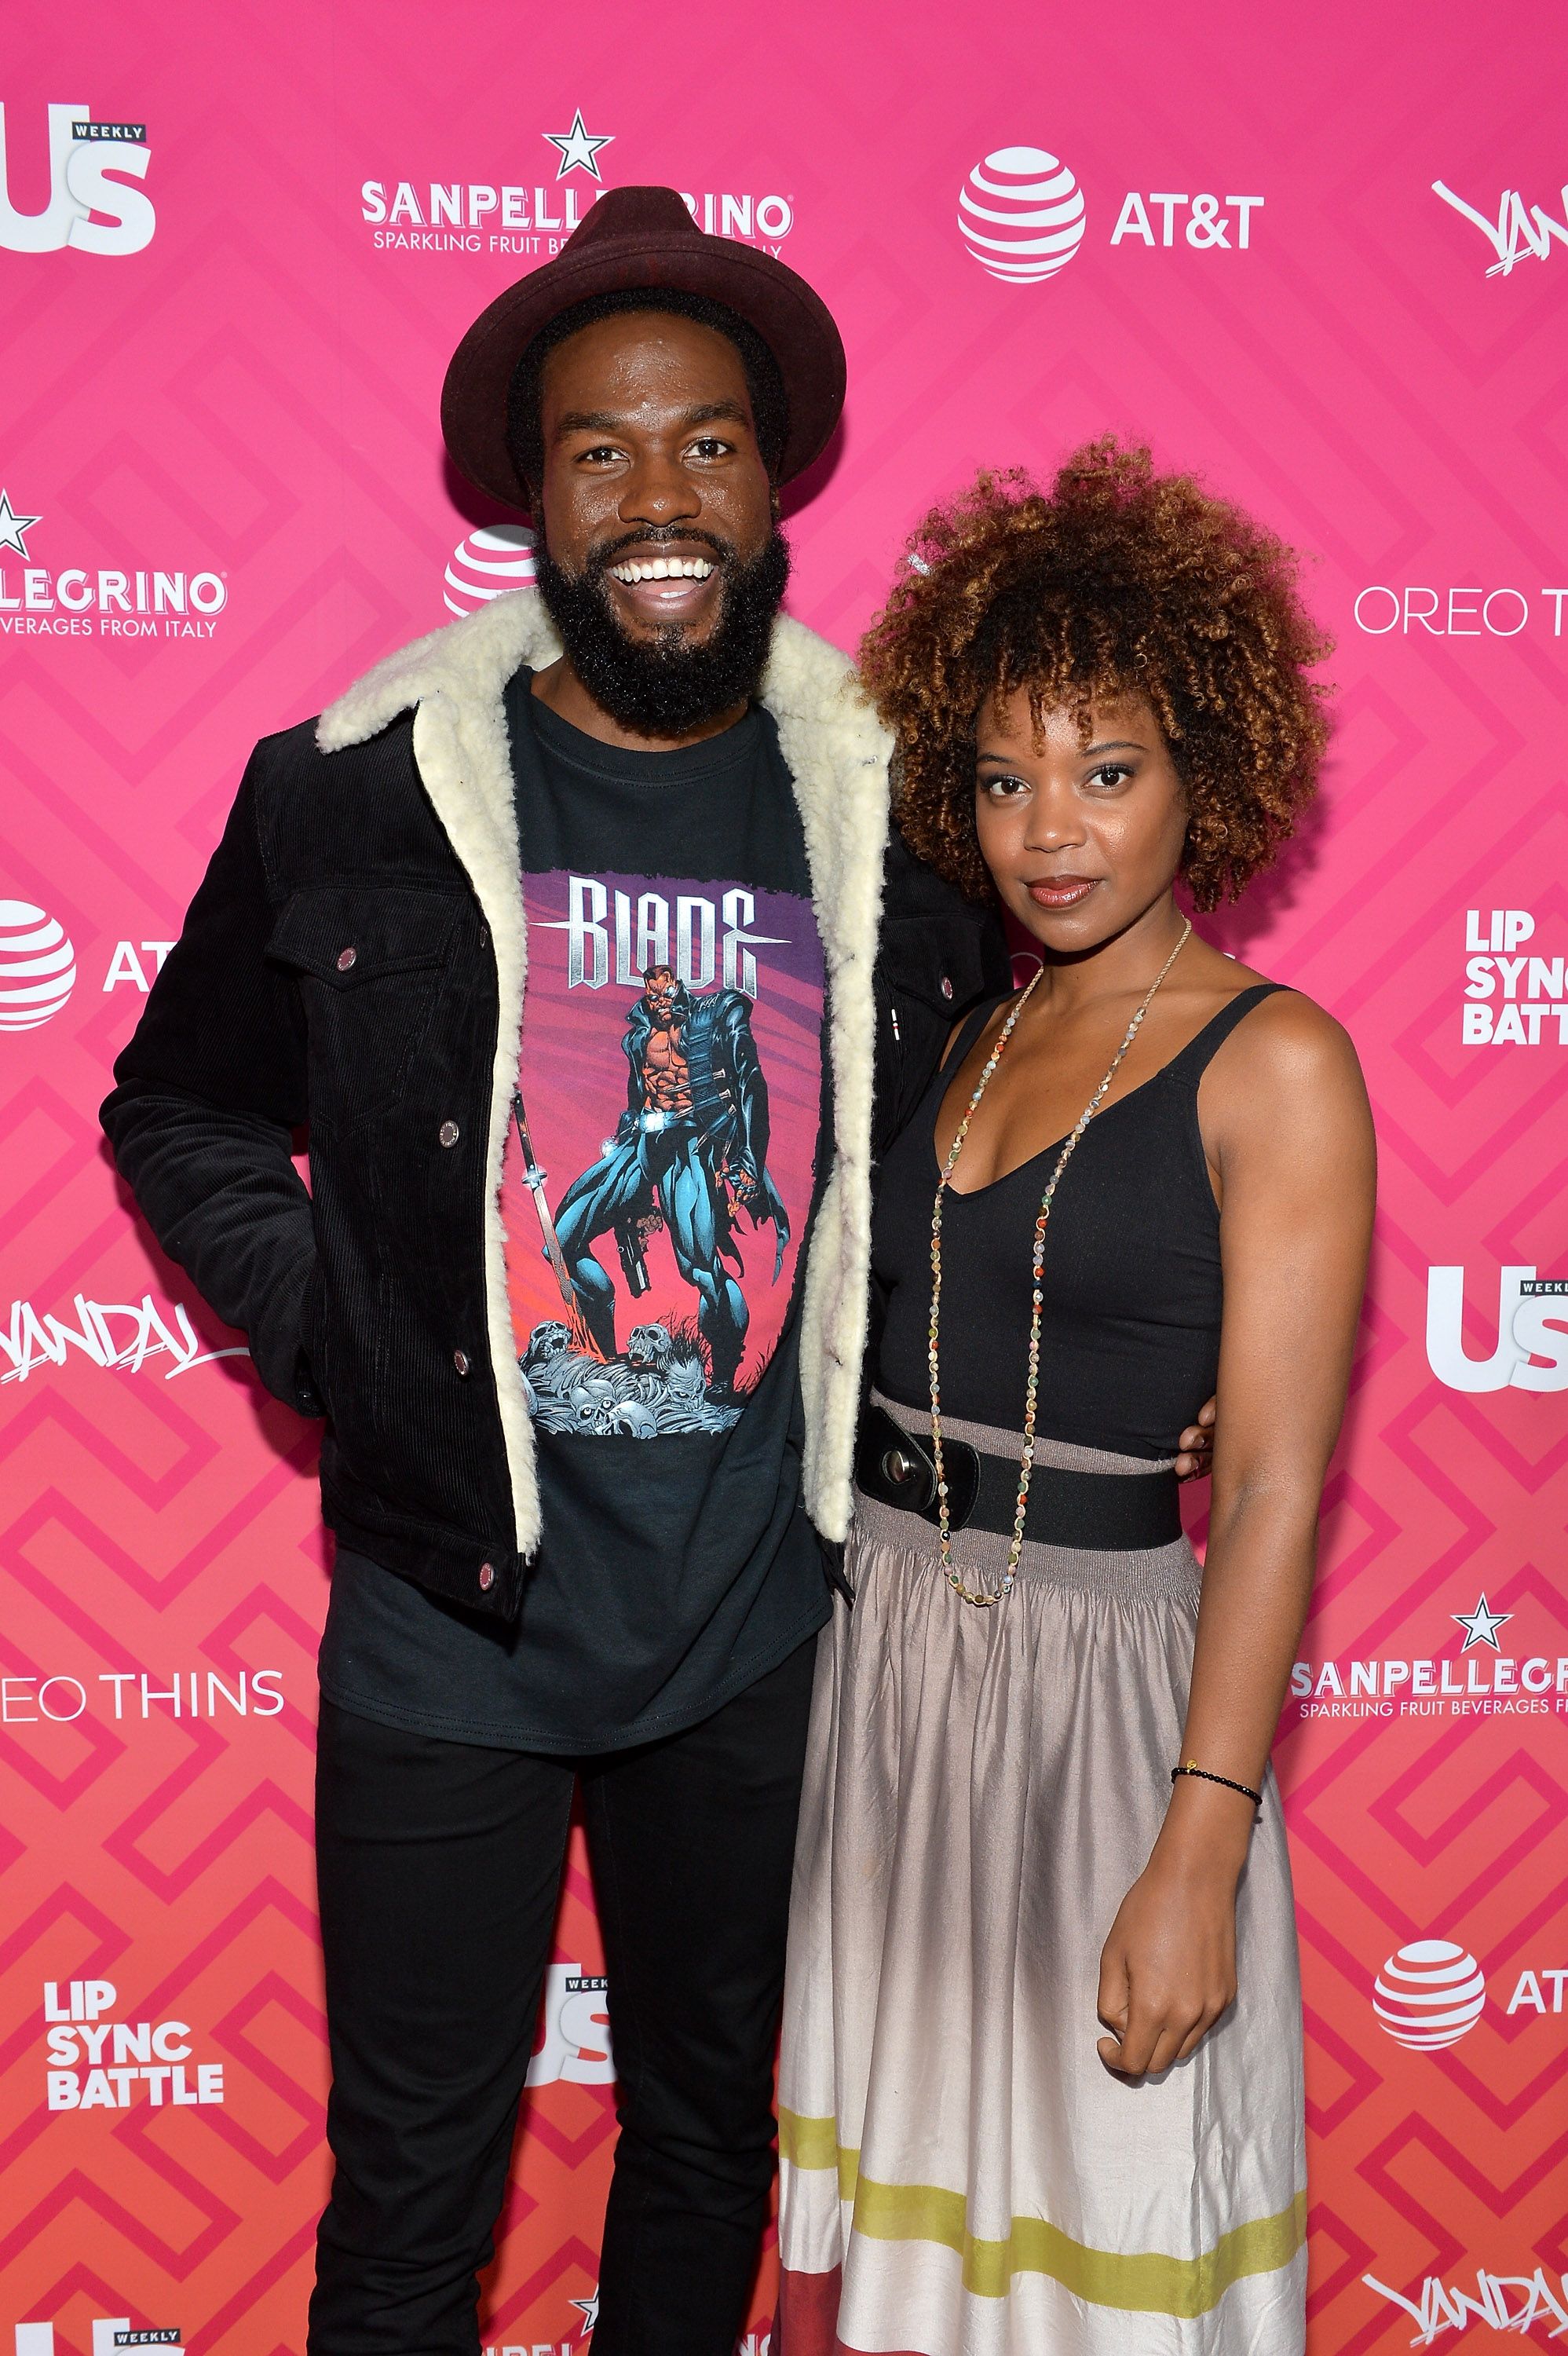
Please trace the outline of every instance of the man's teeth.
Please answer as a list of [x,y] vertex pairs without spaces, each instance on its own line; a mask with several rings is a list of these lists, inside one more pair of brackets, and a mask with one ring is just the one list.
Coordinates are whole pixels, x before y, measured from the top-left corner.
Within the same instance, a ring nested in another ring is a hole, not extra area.
[[650,560],[629,560],[611,568],[613,577],[629,586],[640,582],[677,578],[706,579],[715,568],[710,561],[699,558],[659,558]]

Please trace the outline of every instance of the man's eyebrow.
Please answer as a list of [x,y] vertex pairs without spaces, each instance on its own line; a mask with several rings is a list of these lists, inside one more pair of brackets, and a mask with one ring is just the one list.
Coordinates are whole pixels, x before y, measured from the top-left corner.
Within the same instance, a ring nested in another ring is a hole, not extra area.
[[[628,421],[626,413],[603,410],[565,412],[556,424],[555,438],[559,440],[574,432],[615,433],[624,430]],[[731,399],[699,404],[682,412],[677,423],[682,432],[715,421],[727,420],[747,424],[752,422],[746,406]]]

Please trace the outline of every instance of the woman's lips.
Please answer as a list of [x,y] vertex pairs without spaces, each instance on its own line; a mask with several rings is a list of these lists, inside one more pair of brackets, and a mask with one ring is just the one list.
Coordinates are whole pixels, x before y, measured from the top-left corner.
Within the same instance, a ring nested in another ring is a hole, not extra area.
[[1040,907],[1054,910],[1067,909],[1079,905],[1093,891],[1097,879],[1077,876],[1056,876],[1037,881],[1025,885],[1028,895]]

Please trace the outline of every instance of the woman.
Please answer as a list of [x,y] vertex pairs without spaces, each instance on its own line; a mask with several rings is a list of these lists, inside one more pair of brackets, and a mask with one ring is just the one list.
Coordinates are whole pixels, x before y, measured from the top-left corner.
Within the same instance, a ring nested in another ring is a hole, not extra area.
[[[863,647],[863,677],[901,752],[901,826],[914,850],[976,894],[990,893],[1038,945],[1040,967],[1025,990],[971,1016],[881,1173],[873,1259],[884,1312],[846,1569],[857,1601],[823,1635],[796,1875],[781,2089],[783,2356],[1286,2356],[1303,2346],[1305,2194],[1300,2007],[1289,1862],[1267,1757],[1310,1590],[1318,1496],[1344,1407],[1373,1207],[1373,1138],[1355,1053],[1325,1012],[1207,946],[1177,907],[1177,879],[1203,911],[1268,863],[1315,788],[1326,731],[1310,667],[1326,649],[1296,597],[1289,552],[1237,511],[1107,440],[1080,451],[1047,494],[988,477],[916,535],[910,571]],[[1210,1542],[1201,1573],[1179,1529],[1173,1464],[1182,1430],[1218,1387]]]

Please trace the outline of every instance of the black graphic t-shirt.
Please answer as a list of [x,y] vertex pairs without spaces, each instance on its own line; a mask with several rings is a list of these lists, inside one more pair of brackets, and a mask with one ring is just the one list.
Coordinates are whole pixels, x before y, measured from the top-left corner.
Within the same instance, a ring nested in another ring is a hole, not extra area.
[[320,1665],[324,1692],[348,1710],[453,1740],[563,1752],[622,1747],[697,1721],[773,1667],[828,1616],[821,1553],[799,1503],[798,1275],[829,1148],[823,1044],[824,971],[798,813],[771,718],[758,708],[718,738],[679,752],[630,752],[600,744],[540,705],[524,671],[507,691],[529,937],[523,1038],[501,1193],[513,1329],[538,1450],[544,1534],[514,1627],[497,1626],[350,1555],[339,1554]]

